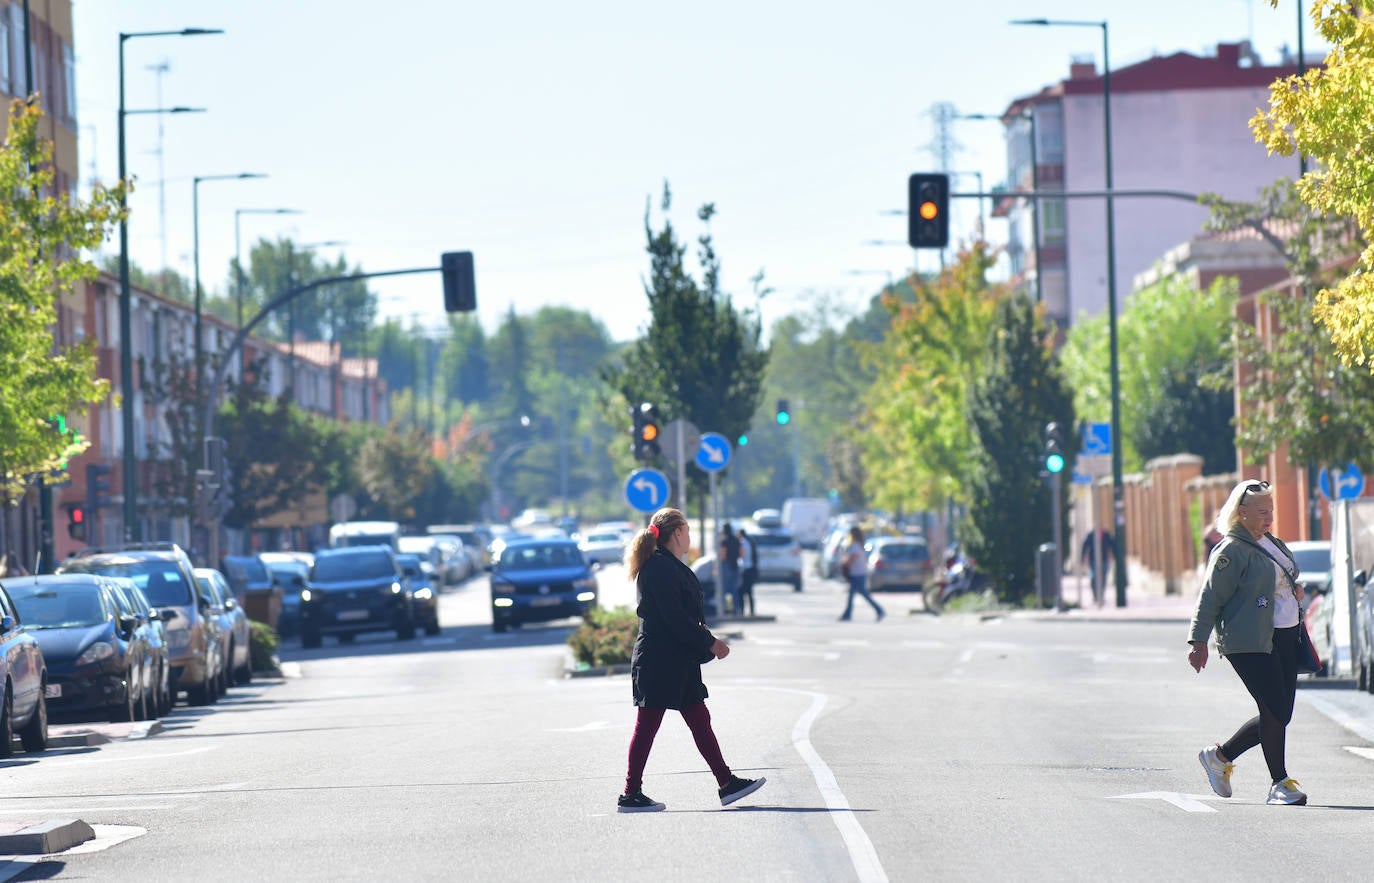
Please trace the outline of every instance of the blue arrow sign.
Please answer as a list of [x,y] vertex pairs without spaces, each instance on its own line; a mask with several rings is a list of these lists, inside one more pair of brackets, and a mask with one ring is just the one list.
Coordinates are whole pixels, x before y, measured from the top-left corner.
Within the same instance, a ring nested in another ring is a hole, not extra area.
[[653,512],[667,504],[669,500],[670,486],[668,479],[662,472],[654,469],[639,469],[629,475],[625,488],[625,499],[635,510],[643,512]]
[[1111,423],[1090,423],[1084,425],[1082,435],[1082,453],[1088,455],[1110,455],[1112,452]]
[[702,470],[708,472],[717,472],[725,468],[730,461],[732,449],[728,440],[719,433],[709,432],[701,434],[699,449],[696,454],[694,462]]
[[1350,462],[1343,469],[1339,469],[1334,472],[1327,468],[1322,468],[1319,473],[1319,488],[1322,494],[1329,499],[1351,499],[1361,496],[1364,490],[1365,480],[1363,474],[1356,464]]

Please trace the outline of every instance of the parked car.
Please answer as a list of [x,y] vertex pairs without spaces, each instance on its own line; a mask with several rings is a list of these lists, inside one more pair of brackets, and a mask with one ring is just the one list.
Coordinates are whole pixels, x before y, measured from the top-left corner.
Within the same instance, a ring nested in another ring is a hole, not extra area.
[[66,573],[89,573],[130,578],[138,585],[151,605],[158,610],[166,629],[174,689],[185,690],[192,704],[211,704],[219,698],[216,684],[219,662],[216,638],[216,625],[208,614],[209,600],[202,595],[196,583],[191,562],[183,549],[173,543],[148,543],[112,548],[89,548],[64,562],[58,571]]
[[583,615],[597,604],[598,590],[596,579],[585,556],[572,539],[513,539],[504,544],[492,567],[490,587],[494,632],[504,632],[510,626]]
[[432,535],[451,535],[461,540],[464,552],[469,560],[469,575],[473,575],[485,570],[490,561],[487,549],[493,537],[490,531],[479,525],[432,525],[425,530]]
[[166,628],[158,611],[150,604],[142,591],[133,580],[121,577],[108,577],[112,582],[123,589],[132,600],[148,625],[148,640],[153,648],[157,666],[155,680],[157,697],[152,716],[161,717],[171,712],[176,694],[171,681],[171,668],[169,660],[170,649],[167,638]]
[[802,591],[802,555],[801,546],[791,532],[782,528],[763,529],[746,531],[749,538],[757,546],[759,573],[755,585],[766,583],[785,583],[791,585],[796,592]]
[[445,585],[458,585],[473,574],[472,558],[467,553],[461,538],[450,534],[433,534],[425,536],[405,537],[400,538],[400,553],[419,556],[435,591]]
[[36,638],[24,625],[5,587],[33,581],[34,577],[9,578],[0,585],[0,676],[3,680],[3,704],[0,708],[0,759],[13,754],[13,736],[18,735],[25,752],[38,752],[46,750],[48,743],[48,726],[47,707],[48,677],[44,656]]
[[148,661],[150,650],[144,638],[137,634],[138,625],[135,615],[122,611],[111,579],[103,576],[73,573],[32,577],[8,583],[10,595],[23,623],[33,634],[44,655],[48,671],[46,695],[50,710],[57,713],[96,712],[117,722],[149,718],[147,698],[154,691],[143,680],[150,677]]
[[1356,613],[1354,627],[1356,654],[1352,660],[1355,672],[1357,689],[1374,693],[1374,586],[1369,585],[1368,572],[1362,569],[1354,574],[1352,590],[1356,595]]
[[220,651],[225,661],[220,680],[222,691],[226,691],[232,685],[250,684],[252,676],[250,624],[245,611],[233,593],[227,579],[220,571],[209,568],[196,568],[194,573],[201,586],[210,590],[215,600],[211,613],[219,619]]
[[824,578],[838,578],[842,576],[840,569],[849,541],[849,529],[852,524],[847,522],[831,528],[822,542],[817,558],[817,571]]
[[414,638],[416,624],[409,584],[389,544],[321,550],[316,556],[300,598],[302,645],[308,648],[320,646],[324,635],[335,635],[342,642],[350,642],[360,633],[395,630],[398,640]]
[[595,565],[620,563],[623,559],[626,546],[624,535],[620,531],[612,530],[608,531],[591,531],[577,543],[590,563]]
[[1298,583],[1302,586],[1305,595],[1303,603],[1305,624],[1318,656],[1323,662],[1323,667],[1317,674],[1318,678],[1328,676],[1333,646],[1332,601],[1330,593],[1332,574],[1330,541],[1295,541],[1287,544],[1293,553],[1299,568]]
[[422,562],[418,556],[409,554],[400,554],[395,557],[403,572],[409,580],[413,603],[415,622],[422,627],[427,635],[438,635],[441,631],[438,614],[438,595],[429,576],[422,567]]
[[219,571],[227,581],[232,595],[242,600],[251,591],[265,591],[271,589],[273,584],[271,574],[260,555],[235,556],[231,555],[222,557]]
[[277,626],[278,633],[283,636],[293,635],[299,631],[300,592],[304,589],[314,558],[313,554],[301,552],[262,552],[258,557],[263,561],[275,586],[282,589],[282,607]]
[[702,590],[704,608],[708,615],[714,613],[714,601],[717,588],[716,569],[716,556],[714,552],[708,552],[693,560],[689,566],[697,578]]
[[918,538],[899,536],[880,536],[869,541],[865,547],[868,554],[868,589],[873,590],[903,588],[922,590],[930,581],[933,571],[933,567],[926,541]]
[[131,631],[117,629],[118,639],[126,645],[126,652],[134,658],[137,693],[133,716],[117,718],[123,720],[143,720],[159,717],[162,704],[161,686],[156,647],[156,623],[150,620],[134,596],[138,589],[132,581],[122,577],[108,577],[108,588],[117,608],[118,620],[121,626],[131,619],[134,625]]

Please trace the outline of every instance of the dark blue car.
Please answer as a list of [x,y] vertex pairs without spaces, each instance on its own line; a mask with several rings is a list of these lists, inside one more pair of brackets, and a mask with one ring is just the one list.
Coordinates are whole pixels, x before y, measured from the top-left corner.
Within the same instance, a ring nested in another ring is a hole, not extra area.
[[135,634],[138,624],[133,615],[122,613],[113,594],[114,590],[107,577],[85,574],[61,574],[26,578],[6,585],[22,622],[39,643],[48,671],[47,701],[52,712],[97,711],[116,720],[133,720],[147,717],[144,699],[151,690],[144,685],[150,648]]
[[582,615],[597,605],[598,593],[597,582],[588,562],[576,542],[570,539],[535,538],[510,541],[501,548],[491,567],[490,586],[494,632],[501,633],[509,627],[532,622],[541,622]]

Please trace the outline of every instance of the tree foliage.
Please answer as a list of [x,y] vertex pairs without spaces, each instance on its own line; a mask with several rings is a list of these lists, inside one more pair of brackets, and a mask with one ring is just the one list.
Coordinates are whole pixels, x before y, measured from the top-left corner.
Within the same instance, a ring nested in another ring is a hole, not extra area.
[[870,494],[875,505],[891,509],[938,508],[947,500],[968,501],[975,460],[975,445],[967,409],[971,390],[985,366],[996,303],[1008,296],[1005,286],[989,285],[985,275],[995,261],[986,243],[979,242],[961,253],[953,264],[934,278],[910,277],[904,287],[885,293],[883,301],[892,322],[882,343],[867,348],[878,375],[865,396],[869,419],[862,438]]
[[1353,270],[1318,292],[1312,309],[1317,322],[1330,334],[1336,355],[1344,362],[1374,371],[1374,247],[1374,175],[1371,171],[1374,141],[1374,66],[1374,0],[1312,0],[1309,13],[1319,34],[1332,46],[1324,64],[1300,75],[1282,78],[1271,85],[1269,108],[1259,111],[1250,123],[1256,139],[1272,153],[1307,155],[1316,165],[1296,184],[1299,195],[1320,215],[1352,219],[1360,232],[1364,247]]
[[[1123,464],[1129,469],[1139,469],[1149,458],[1188,452],[1204,457],[1206,472],[1228,472],[1236,465],[1231,425],[1235,410],[1230,385],[1228,347],[1237,288],[1233,279],[1217,279],[1203,292],[1181,275],[1167,275],[1131,295],[1118,319],[1119,370]],[[1065,376],[1075,392],[1075,410],[1085,421],[1108,422],[1111,415],[1108,318],[1100,316],[1080,319],[1069,331],[1061,355]],[[1204,376],[1220,380],[1205,389],[1197,384]]]
[[[1054,334],[1039,311],[1023,294],[1015,294],[997,302],[985,367],[973,385],[968,406],[975,444],[975,461],[971,479],[967,545],[1004,600],[1018,602],[1034,591],[1035,553],[1037,546],[1053,538],[1051,519],[1044,517],[1051,505],[1049,486],[1041,477],[1045,425],[1055,421],[1067,442],[1075,424],[1072,392],[1064,382],[1054,346]],[[1066,444],[1064,475],[1073,474],[1075,444]]]
[[34,474],[61,471],[68,459],[87,447],[53,430],[48,420],[83,412],[107,396],[109,383],[97,376],[93,339],[68,346],[57,346],[51,329],[56,323],[58,297],[96,275],[97,267],[80,256],[81,250],[96,248],[119,217],[120,188],[107,189],[98,185],[88,203],[54,192],[53,145],[39,136],[42,113],[39,104],[15,100],[10,107],[6,140],[0,151],[0,288],[0,384],[0,497],[17,498]]

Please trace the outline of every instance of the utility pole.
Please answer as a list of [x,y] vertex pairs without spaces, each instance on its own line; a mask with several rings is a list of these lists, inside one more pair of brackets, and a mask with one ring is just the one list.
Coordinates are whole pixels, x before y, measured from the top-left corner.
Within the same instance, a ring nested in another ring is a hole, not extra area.
[[[167,246],[164,153],[164,133],[163,114],[157,114],[157,147],[152,152],[157,156],[158,172],[159,223],[161,253],[160,261],[161,275],[160,295],[167,296],[167,273],[168,267]],[[168,60],[164,59],[157,64],[144,66],[146,70],[154,72],[156,76],[157,108],[163,108],[163,75],[171,70]]]

